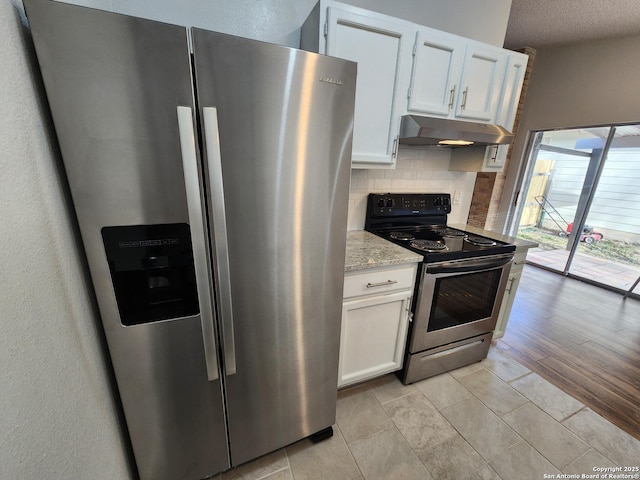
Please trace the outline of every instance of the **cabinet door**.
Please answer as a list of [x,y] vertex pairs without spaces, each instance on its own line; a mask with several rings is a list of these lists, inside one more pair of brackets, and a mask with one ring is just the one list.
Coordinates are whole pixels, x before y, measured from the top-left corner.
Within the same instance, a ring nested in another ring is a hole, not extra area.
[[507,59],[507,55],[504,50],[474,43],[470,43],[467,47],[461,81],[456,110],[456,117],[489,122],[494,120],[497,113],[499,97],[504,76]]
[[516,53],[515,52],[509,56],[500,97],[500,104],[495,123],[496,123],[511,131],[514,125],[523,84],[525,76],[528,59],[527,55]]
[[[528,60],[528,56],[518,53],[514,53],[509,56],[500,97],[500,103],[495,122],[510,131],[513,129],[518,107],[526,70]],[[494,146],[487,147],[483,171],[502,171],[506,162],[509,145]]]
[[410,309],[411,289],[390,294],[357,299],[343,303],[339,366],[339,387],[401,369],[404,354]]
[[486,148],[484,163],[483,162],[482,171],[491,172],[501,172],[505,164],[509,145],[493,145]]
[[518,268],[514,270],[512,269],[507,285],[496,325],[492,339],[494,340],[502,337],[506,331],[507,325],[513,305],[516,293],[522,274],[522,268]]
[[460,38],[438,31],[421,29],[416,34],[416,41],[414,47],[414,56],[408,104],[408,110],[433,115],[447,117],[452,114],[459,89],[459,83],[464,59],[466,43]]
[[352,162],[371,166],[380,165],[392,165],[395,161],[396,138],[399,127],[402,106],[399,100],[406,94],[412,37],[412,31],[408,22],[386,20],[388,17],[356,9],[352,11],[336,7],[328,7],[326,54],[358,62],[354,123]]

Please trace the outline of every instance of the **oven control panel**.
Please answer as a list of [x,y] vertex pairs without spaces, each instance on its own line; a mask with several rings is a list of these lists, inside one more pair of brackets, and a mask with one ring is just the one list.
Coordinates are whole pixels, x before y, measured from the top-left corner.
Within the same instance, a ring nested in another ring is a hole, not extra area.
[[419,215],[436,215],[447,214],[451,212],[451,195],[446,193],[442,194],[372,194],[368,196],[367,215],[372,215],[378,217],[389,217]]

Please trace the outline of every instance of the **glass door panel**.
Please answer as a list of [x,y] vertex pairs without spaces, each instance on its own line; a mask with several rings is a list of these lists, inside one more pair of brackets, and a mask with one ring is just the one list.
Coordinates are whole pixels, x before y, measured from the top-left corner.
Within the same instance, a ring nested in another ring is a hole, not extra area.
[[602,146],[598,141],[601,137],[582,129],[572,129],[542,132],[538,133],[531,152],[531,158],[526,193],[517,233],[517,237],[537,242],[539,247],[529,251],[526,260],[552,270],[563,272],[567,270],[574,238],[573,227],[586,205],[585,186],[591,186],[595,169],[601,158]]
[[502,275],[502,269],[494,269],[485,272],[471,273],[444,277],[436,280],[433,305],[430,316],[427,331],[433,331],[462,325],[480,320],[488,319],[492,316],[499,285]]
[[512,232],[517,230],[517,237],[540,243],[538,248],[530,250],[527,259],[530,263],[637,296],[640,292],[640,125],[624,125],[538,132],[530,149],[528,172],[523,181],[522,191],[526,193],[517,213]]
[[616,130],[616,135],[612,141],[585,217],[585,224],[580,235],[576,252],[569,269],[571,274],[615,288],[628,291],[640,275],[640,141],[637,147],[624,147],[630,143],[629,137],[623,135],[623,126]]

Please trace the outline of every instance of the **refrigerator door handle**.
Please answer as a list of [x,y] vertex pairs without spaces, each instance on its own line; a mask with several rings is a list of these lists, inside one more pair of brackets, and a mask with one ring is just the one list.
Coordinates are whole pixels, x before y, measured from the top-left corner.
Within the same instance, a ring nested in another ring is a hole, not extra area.
[[236,371],[236,364],[234,330],[230,275],[229,256],[228,250],[226,216],[222,175],[222,170],[217,108],[213,107],[203,107],[204,134],[208,172],[208,181],[211,197],[211,211],[213,219],[213,232],[215,256],[218,278],[217,286],[218,288],[220,313],[224,346],[225,368],[226,375],[234,375]]
[[189,220],[191,232],[195,271],[203,337],[208,380],[213,381],[219,378],[219,371],[216,347],[210,279],[208,267],[206,238],[208,238],[204,230],[202,202],[201,198],[193,121],[193,113],[191,107],[178,106],[177,111],[180,141]]

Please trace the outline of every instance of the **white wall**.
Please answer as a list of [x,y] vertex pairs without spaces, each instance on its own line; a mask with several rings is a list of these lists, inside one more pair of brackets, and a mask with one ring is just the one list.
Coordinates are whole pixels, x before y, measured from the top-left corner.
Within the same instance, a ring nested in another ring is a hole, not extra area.
[[86,6],[180,25],[197,27],[269,42],[295,47],[299,46],[299,31],[302,24],[315,4],[315,0],[170,0],[62,0],[68,3]]
[[526,145],[529,131],[631,122],[640,124],[640,95],[638,91],[638,80],[640,76],[640,64],[637,60],[640,49],[640,36],[636,36],[557,47],[546,47],[538,49],[521,119],[513,150],[511,164],[508,172],[500,208],[502,215],[497,224],[504,224],[523,171]]
[[109,386],[95,318],[86,285],[62,187],[63,180],[57,167],[48,125],[40,103],[42,96],[34,76],[32,51],[20,21],[18,0],[2,0],[0,7],[0,189],[0,479],[127,479],[129,473],[114,405],[114,396]]
[[[46,113],[28,33],[21,24],[22,9],[21,0],[0,1],[0,185],[0,267],[0,479],[79,478],[129,479],[127,461],[107,374],[98,326],[81,263],[80,247],[76,244],[70,211]],[[172,22],[192,25],[293,46],[297,45],[300,26],[315,3],[311,0],[209,0],[75,0],[75,3]],[[455,32],[492,43],[496,32],[503,38],[510,0],[457,0],[453,2],[407,0],[398,7],[407,8],[413,19],[435,19],[440,16]],[[471,175],[446,171],[446,163],[414,164],[417,153],[401,155],[397,172],[356,172],[351,219],[353,226],[365,218],[358,203],[369,190],[390,186],[409,190],[444,191],[449,188],[472,188]],[[358,6],[384,6],[379,0],[358,0]],[[455,219],[466,219],[464,197]],[[478,32],[478,17],[482,12],[486,21]]]
[[[295,47],[299,45],[299,29],[317,0],[180,0],[63,0],[70,3],[187,26],[194,26]],[[405,0],[394,2],[386,0],[344,0],[345,3],[401,18],[420,24],[502,47],[506,30],[512,0]]]

